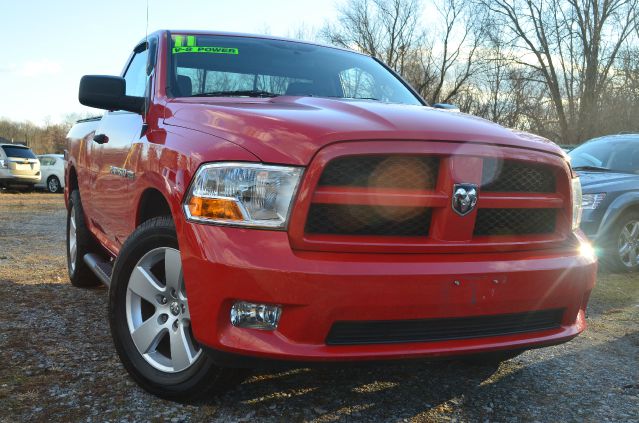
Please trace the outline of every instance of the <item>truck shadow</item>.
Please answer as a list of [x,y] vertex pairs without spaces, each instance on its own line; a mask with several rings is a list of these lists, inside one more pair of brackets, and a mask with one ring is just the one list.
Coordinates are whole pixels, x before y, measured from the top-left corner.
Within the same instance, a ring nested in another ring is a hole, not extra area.
[[[521,356],[498,365],[472,365],[458,361],[416,362],[375,367],[296,369],[277,373],[259,372],[217,402],[219,412],[250,406],[256,416],[268,419],[270,415],[289,416],[293,420],[328,421],[424,421],[441,420],[443,415],[469,421],[493,420],[516,416],[517,420],[581,420],[593,418],[592,413],[600,412],[602,418],[616,408],[621,409],[628,400],[639,394],[639,372],[628,360],[636,356],[639,345],[639,330],[614,340],[593,346],[584,340],[560,346],[526,352]],[[583,394],[596,400],[583,401]]]
[[359,365],[344,367],[297,369],[276,373],[261,372],[250,378],[235,390],[221,398],[221,405],[225,407],[240,403],[264,410],[266,418],[271,410],[286,408],[293,418],[317,419],[323,421],[371,420],[409,418],[428,410],[440,408],[449,401],[480,385],[496,372],[498,365],[477,366],[465,364],[455,361],[440,361],[430,362],[418,361],[402,364],[385,364],[372,367]]

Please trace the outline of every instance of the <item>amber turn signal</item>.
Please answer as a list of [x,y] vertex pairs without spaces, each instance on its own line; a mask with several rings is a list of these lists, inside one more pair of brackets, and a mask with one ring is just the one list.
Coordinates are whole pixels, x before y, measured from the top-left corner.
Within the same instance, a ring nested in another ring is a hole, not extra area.
[[204,198],[194,196],[190,198],[188,205],[189,210],[192,217],[212,219],[236,220],[240,221],[245,219],[240,209],[235,201],[227,199],[215,198]]

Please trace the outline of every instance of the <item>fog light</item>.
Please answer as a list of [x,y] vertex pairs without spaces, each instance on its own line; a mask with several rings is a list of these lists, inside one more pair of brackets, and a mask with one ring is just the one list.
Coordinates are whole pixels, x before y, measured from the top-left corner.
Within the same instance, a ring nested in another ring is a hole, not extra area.
[[236,327],[256,329],[267,330],[273,330],[277,328],[281,314],[281,309],[279,306],[264,304],[258,304],[241,301],[233,304],[230,314],[231,322]]

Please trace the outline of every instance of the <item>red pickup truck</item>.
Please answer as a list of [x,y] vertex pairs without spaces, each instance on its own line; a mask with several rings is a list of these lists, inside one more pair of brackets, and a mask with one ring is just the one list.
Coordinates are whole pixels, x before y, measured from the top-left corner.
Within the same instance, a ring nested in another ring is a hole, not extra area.
[[597,260],[578,229],[581,210],[580,184],[561,148],[542,138],[506,129],[477,117],[431,107],[400,77],[379,60],[352,51],[273,37],[206,32],[158,31],[136,46],[121,76],[84,76],[80,84],[80,103],[108,111],[100,118],[77,122],[69,134],[65,195],[68,212],[68,271],[75,286],[109,285],[109,321],[118,355],[137,383],[154,394],[178,400],[192,399],[229,386],[237,368],[276,365],[488,355],[502,360],[524,350],[568,341],[584,330],[586,305],[595,282]]

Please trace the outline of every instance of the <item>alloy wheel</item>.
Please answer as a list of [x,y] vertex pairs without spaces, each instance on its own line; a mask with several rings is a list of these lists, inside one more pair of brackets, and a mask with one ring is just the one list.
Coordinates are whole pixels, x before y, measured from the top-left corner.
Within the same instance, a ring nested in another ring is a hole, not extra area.
[[50,178],[47,185],[50,192],[54,193],[58,192],[59,188],[60,188],[60,184],[59,180],[55,177],[51,177],[53,178]]
[[126,317],[130,334],[134,344],[138,351],[149,364],[158,370],[169,373],[176,373],[187,369],[196,361],[202,352],[201,348],[194,339],[191,329],[189,308],[183,279],[180,252],[174,248],[163,247],[151,250],[138,261],[129,278],[126,295]]
[[624,225],[619,236],[618,243],[618,253],[621,261],[627,268],[633,268],[637,266],[639,259],[639,221],[635,220],[631,220]]

